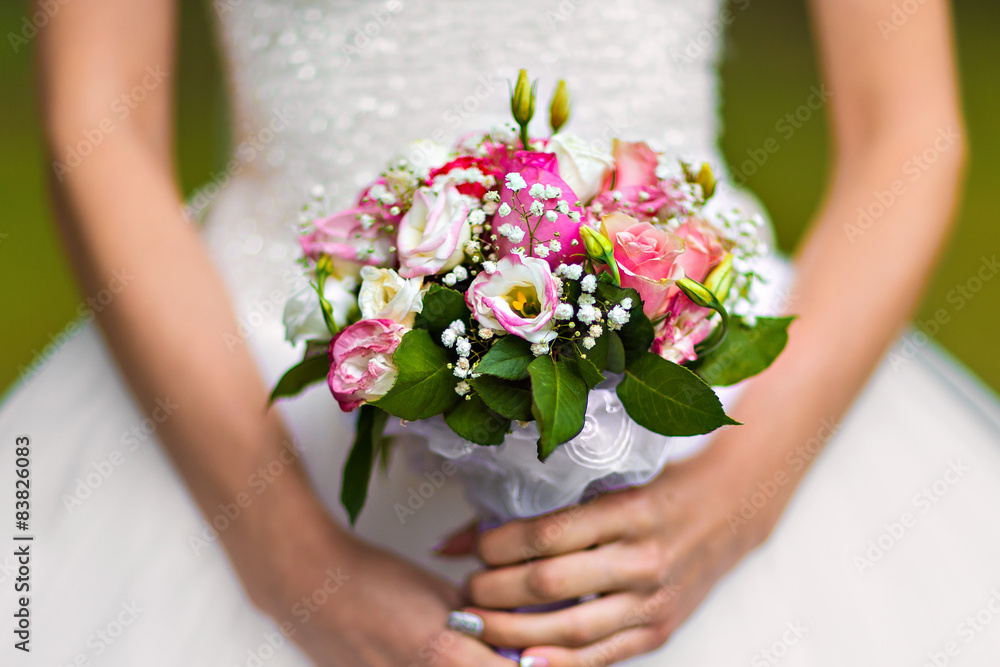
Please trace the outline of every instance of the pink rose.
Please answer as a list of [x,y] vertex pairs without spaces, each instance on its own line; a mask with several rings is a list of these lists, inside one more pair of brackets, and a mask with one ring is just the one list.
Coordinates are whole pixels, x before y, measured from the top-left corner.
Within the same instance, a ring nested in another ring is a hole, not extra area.
[[671,362],[680,364],[698,358],[694,347],[706,338],[716,325],[707,318],[715,311],[697,306],[681,292],[677,291],[671,298],[664,317],[655,327],[656,336],[650,350]]
[[636,289],[643,301],[643,309],[646,315],[652,319],[663,313],[675,282],[684,275],[677,259],[684,250],[684,241],[678,236],[621,213],[614,213],[603,218],[602,231],[611,241],[614,247],[614,257],[619,269],[622,286]]
[[685,251],[678,260],[684,271],[686,277],[699,282],[703,282],[710,272],[722,259],[726,252],[719,234],[716,230],[703,221],[696,219],[692,219],[683,224],[676,230],[676,234],[685,240]]
[[380,398],[392,388],[397,372],[392,356],[407,328],[391,320],[386,319],[360,320],[345,328],[334,337],[329,346],[328,355],[331,366],[327,379],[329,388],[343,411],[348,412],[365,403]]
[[391,210],[395,204],[395,199],[387,190],[384,179],[380,179],[363,191],[356,206],[328,217],[315,220],[311,223],[312,230],[298,239],[305,255],[315,260],[322,255],[367,265],[382,266],[390,265],[393,260],[392,246],[393,240],[387,230],[398,223],[400,214],[392,214]]
[[615,163],[615,169],[612,175],[606,180],[603,191],[616,190],[637,186],[654,186],[658,184],[656,173],[658,162],[657,154],[644,142],[630,142],[615,140],[612,152]]
[[[579,233],[580,221],[584,211],[577,205],[578,197],[558,175],[558,161],[554,154],[518,151],[516,157],[506,162],[509,169],[505,174],[505,181],[501,193],[500,207],[492,222],[493,233],[498,235],[497,246],[500,257],[508,255],[516,248],[524,248],[526,256],[544,258],[553,269],[562,263],[581,263],[585,256]],[[531,211],[536,201],[541,203],[541,210]],[[513,181],[506,178],[506,174],[514,174],[517,178]],[[514,230],[506,235],[501,228]],[[531,193],[534,186],[537,196]]]
[[471,239],[471,226],[468,221],[470,210],[468,202],[454,185],[450,184],[440,193],[435,193],[427,188],[419,188],[414,195],[412,205],[399,224],[397,242],[400,265],[399,274],[405,278],[414,278],[448,271],[461,263],[464,256],[464,244]]
[[473,280],[466,293],[466,300],[476,319],[482,326],[496,330],[504,330],[534,343],[550,342],[556,335],[554,328],[554,313],[559,302],[556,284],[548,264],[542,259],[521,256],[515,252],[500,260],[492,274],[482,271]]

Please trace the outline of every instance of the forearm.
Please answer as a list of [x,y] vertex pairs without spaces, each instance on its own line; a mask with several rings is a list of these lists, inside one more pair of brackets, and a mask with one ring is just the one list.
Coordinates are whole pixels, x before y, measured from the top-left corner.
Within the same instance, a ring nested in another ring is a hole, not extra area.
[[[220,536],[245,578],[255,578],[262,546],[280,542],[272,532],[298,525],[303,535],[330,529],[297,461],[288,436],[276,410],[267,411],[267,392],[246,345],[226,346],[226,336],[236,336],[237,325],[225,286],[209,260],[195,227],[184,219],[170,170],[127,127],[108,137],[103,146],[55,186],[60,225],[85,294],[94,295],[107,288],[117,273],[120,289],[97,316],[110,348],[139,404],[159,421],[157,435],[209,520],[220,513],[220,505],[235,503],[241,495],[253,501]],[[281,471],[261,496],[250,484],[252,474],[270,464]],[[169,416],[156,411],[159,404],[171,405]]]
[[[746,425],[727,430],[714,440],[708,454],[736,476],[743,493],[755,492],[758,481],[788,478],[760,516],[760,538],[769,531],[817,452],[817,445],[830,437],[830,425],[839,421],[917,305],[923,284],[946,235],[955,202],[965,151],[961,139],[933,147],[938,128],[929,123],[925,131],[909,134],[887,132],[880,144],[873,145],[853,158],[841,162],[826,201],[795,262],[796,280],[788,299],[788,311],[797,314],[785,351],[768,371],[751,381],[732,415]],[[929,149],[937,153],[936,161],[924,170],[914,171],[912,157]],[[943,121],[941,129],[957,133],[962,131],[957,117]],[[877,192],[893,193],[894,203],[874,206]],[[874,217],[859,221],[859,209],[875,211]],[[802,450],[812,438],[812,448]]]

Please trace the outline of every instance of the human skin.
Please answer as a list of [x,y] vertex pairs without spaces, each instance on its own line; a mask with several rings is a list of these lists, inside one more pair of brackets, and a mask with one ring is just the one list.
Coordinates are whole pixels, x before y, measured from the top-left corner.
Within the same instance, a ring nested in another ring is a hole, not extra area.
[[[829,98],[834,159],[824,201],[795,257],[796,282],[788,297],[789,311],[797,314],[786,350],[771,368],[750,382],[732,414],[745,425],[720,432],[700,454],[667,469],[647,486],[608,495],[586,505],[536,519],[510,523],[476,538],[462,531],[443,547],[449,554],[476,552],[488,568],[471,576],[467,584],[471,605],[463,608],[484,618],[484,639],[494,645],[529,648],[524,654],[552,667],[609,664],[659,648],[701,602],[719,578],[767,538],[809,466],[789,464],[803,444],[840,419],[909,318],[950,227],[965,159],[964,129],[959,107],[948,2],[930,0],[887,40],[876,25],[891,15],[894,0],[812,0],[810,6]],[[869,207],[878,191],[891,191],[915,156],[931,148],[938,154],[933,164],[924,164],[919,188],[907,188],[873,225],[857,235],[857,209]],[[743,501],[778,475],[787,477],[772,499],[745,523],[733,523]],[[500,610],[591,594],[602,593],[600,599],[548,614],[511,614]],[[525,549],[536,558],[525,563]]]
[[[751,383],[732,415],[747,425],[721,433],[696,458],[669,468],[647,487],[611,495],[574,512],[555,540],[535,541],[558,516],[510,524],[473,541],[463,533],[444,549],[455,553],[474,548],[491,568],[471,578],[467,591],[486,622],[483,640],[500,645],[533,647],[526,653],[559,665],[583,665],[599,653],[612,662],[659,647],[707,594],[719,577],[768,536],[801,476],[800,470],[753,519],[734,533],[725,518],[757,485],[785,468],[785,455],[814,435],[822,420],[842,415],[914,307],[948,228],[965,154],[961,139],[922,174],[920,189],[911,188],[852,244],[844,230],[877,191],[890,188],[906,161],[932,144],[939,129],[950,127],[964,136],[956,92],[948,8],[941,0],[928,0],[890,40],[883,39],[876,22],[892,13],[892,0],[812,0],[812,10],[828,88],[835,158],[824,204],[797,256],[798,278],[789,302],[798,315],[787,350],[773,367]],[[263,412],[268,393],[245,345],[230,350],[223,341],[238,328],[227,293],[194,228],[183,217],[173,161],[173,83],[176,0],[76,0],[63,6],[38,37],[40,88],[52,160],[102,122],[112,101],[141,83],[148,67],[161,66],[170,73],[87,158],[51,184],[59,227],[84,293],[97,294],[124,265],[134,278],[97,317],[111,349],[140,406],[151,412],[165,395],[182,406],[157,432],[199,506],[208,515],[246,490],[247,479],[261,466],[288,453],[290,437],[276,412]],[[279,621],[288,618],[294,603],[323,585],[327,569],[340,567],[359,583],[337,593],[342,604],[322,606],[295,638],[317,665],[399,666],[434,644],[438,665],[510,665],[476,639],[446,635],[447,613],[462,603],[461,591],[396,557],[362,542],[330,517],[296,462],[220,538],[253,604]],[[495,610],[595,591],[608,593],[597,601],[545,615],[514,615]],[[539,560],[520,563],[523,545],[544,547]],[[658,613],[642,615],[623,613],[652,598]]]

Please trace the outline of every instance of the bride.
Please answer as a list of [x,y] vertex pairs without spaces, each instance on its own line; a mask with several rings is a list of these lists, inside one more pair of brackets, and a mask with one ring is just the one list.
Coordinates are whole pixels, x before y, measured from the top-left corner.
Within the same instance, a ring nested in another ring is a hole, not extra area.
[[[794,284],[780,261],[771,276],[777,302],[798,315],[787,350],[770,371],[747,384],[730,413],[746,425],[689,446],[653,483],[549,516],[510,524],[480,536],[462,529],[472,514],[448,475],[412,473],[402,449],[374,484],[357,530],[345,529],[336,487],[352,427],[322,389],[266,412],[267,389],[300,352],[282,339],[281,309],[294,290],[296,212],[313,197],[341,206],[401,147],[422,137],[444,142],[506,118],[507,79],[524,66],[548,86],[565,77],[575,94],[573,131],[587,138],[646,138],[670,154],[712,162],[721,175],[714,28],[733,19],[717,0],[478,2],[459,1],[215,0],[232,101],[235,158],[183,209],[174,173],[172,136],[176,3],[169,0],[79,0],[62,5],[38,39],[41,86],[51,161],[63,164],[68,149],[79,157],[52,179],[56,217],[84,293],[114,297],[0,407],[3,468],[14,468],[14,439],[30,440],[32,564],[29,655],[22,655],[8,633],[0,652],[4,665],[269,665],[511,665],[489,646],[525,647],[524,666],[707,665],[983,664],[1000,653],[999,532],[1000,465],[997,403],[931,345],[880,362],[906,323],[948,230],[965,155],[946,2],[927,0],[887,39],[877,25],[893,11],[892,0],[816,0],[811,3],[834,134],[835,159],[824,203],[794,260]],[[912,155],[938,150],[916,188],[896,188]],[[577,607],[534,615],[505,609],[599,593]],[[858,231],[858,213],[885,191],[895,192],[894,204]],[[726,202],[748,207],[749,197],[729,188]],[[204,213],[204,230],[189,223],[191,212]],[[6,560],[1,575],[12,580],[14,561]],[[542,557],[523,563],[526,547]]]

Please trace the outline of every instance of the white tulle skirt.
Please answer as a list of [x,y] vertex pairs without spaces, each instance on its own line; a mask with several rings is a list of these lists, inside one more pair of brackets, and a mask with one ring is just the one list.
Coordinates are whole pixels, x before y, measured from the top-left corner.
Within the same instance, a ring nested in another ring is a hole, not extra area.
[[[628,663],[635,665],[772,665],[841,667],[845,665],[994,665],[1000,656],[1000,408],[994,396],[932,344],[885,361],[811,469],[771,539],[722,580],[704,604],[660,652]],[[309,663],[267,620],[251,608],[206,520],[199,513],[156,439],[156,423],[138,412],[98,331],[89,324],[63,346],[32,379],[13,391],[0,408],[0,498],[7,498],[0,556],[0,616],[3,620],[0,664],[172,667],[299,666]],[[378,475],[357,529],[362,535],[457,581],[476,565],[432,557],[431,545],[473,515],[454,476],[416,474],[396,457],[388,475]],[[338,502],[340,469],[346,454],[351,426],[322,385],[282,407],[316,485],[333,513],[342,516]],[[10,630],[14,606],[13,479],[15,437],[31,437],[32,501],[31,654],[16,651]],[[276,320],[257,329],[250,340],[269,381],[295,361]],[[227,522],[222,508],[212,520],[220,528]]]

